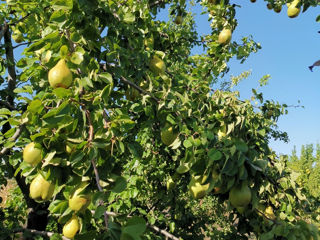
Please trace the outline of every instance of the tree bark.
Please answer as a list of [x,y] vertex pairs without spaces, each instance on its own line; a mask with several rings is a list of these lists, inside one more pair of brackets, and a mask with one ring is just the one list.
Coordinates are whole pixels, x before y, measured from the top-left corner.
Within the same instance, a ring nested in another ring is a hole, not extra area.
[[[15,169],[7,160],[7,164],[10,168],[10,172],[15,179],[24,196],[27,206],[30,210],[28,214],[27,221],[27,229],[34,229],[40,231],[45,231],[48,221],[48,215],[49,213],[48,208],[48,204],[41,204],[36,202],[29,197],[29,187],[26,183],[24,178],[19,172],[15,177],[14,175]],[[8,77],[7,81],[8,83],[7,92],[8,94],[5,100],[9,105],[14,106],[14,102],[15,98],[14,94],[14,90],[16,87],[16,72],[15,65],[13,48],[11,38],[11,34],[9,28],[7,28],[4,34],[4,38],[5,48],[7,63]],[[6,123],[1,130],[3,134],[8,131],[11,127],[9,123]],[[26,237],[25,240],[32,240],[34,237]],[[10,151],[7,153],[10,154]]]

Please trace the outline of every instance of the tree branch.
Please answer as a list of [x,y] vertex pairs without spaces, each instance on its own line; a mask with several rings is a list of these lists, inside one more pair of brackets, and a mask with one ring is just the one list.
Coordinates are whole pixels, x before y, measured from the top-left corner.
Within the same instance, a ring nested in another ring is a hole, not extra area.
[[[48,237],[52,237],[55,233],[52,232],[40,231],[32,229],[22,228],[18,228],[20,229],[15,229],[11,232],[15,233],[26,232],[36,235],[39,235]],[[69,240],[69,238],[67,238],[63,236],[62,235],[62,239],[65,240]]]
[[[24,127],[24,124],[20,125],[19,127],[11,138],[11,139],[8,140],[15,142],[13,141],[16,141],[21,134]],[[11,148],[4,147],[0,152],[0,156],[2,156],[6,154],[10,149]]]
[[3,38],[8,29],[8,25],[5,21],[4,25],[1,25],[0,30],[1,28],[0,36],[0,40]]

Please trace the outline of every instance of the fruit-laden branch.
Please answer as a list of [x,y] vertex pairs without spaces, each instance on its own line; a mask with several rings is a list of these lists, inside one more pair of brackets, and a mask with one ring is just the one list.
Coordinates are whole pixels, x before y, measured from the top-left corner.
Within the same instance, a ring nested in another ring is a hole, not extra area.
[[128,80],[122,76],[121,75],[120,80],[123,82],[131,86],[136,89],[140,92],[146,95],[149,95],[152,99],[158,103],[159,103],[159,99],[158,99],[151,94],[151,93],[146,91],[134,83]]
[[[94,137],[94,130],[92,122],[90,115],[90,111],[85,108],[85,106],[83,106],[84,110],[86,114],[87,120],[88,118],[89,130],[89,134],[88,141],[90,144]],[[94,159],[91,159],[91,162],[93,167],[96,180],[96,183],[99,191],[102,192],[103,192],[103,190],[100,184],[100,179],[99,174],[97,169],[96,164]],[[104,214],[104,218],[106,230],[108,230],[108,216],[105,212]],[[101,199],[99,202],[99,205],[104,205],[104,203]]]
[[[55,233],[51,232],[41,231],[31,229],[23,228],[18,228],[20,229],[15,229],[11,232],[15,233],[26,232],[36,235],[39,235],[48,237],[52,237]],[[62,239],[65,240],[69,240],[69,238],[67,238],[63,236],[62,235]]]

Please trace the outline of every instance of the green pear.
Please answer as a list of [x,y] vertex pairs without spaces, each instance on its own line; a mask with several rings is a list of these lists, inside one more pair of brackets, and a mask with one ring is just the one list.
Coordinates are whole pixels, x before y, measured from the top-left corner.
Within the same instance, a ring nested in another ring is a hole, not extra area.
[[45,180],[41,174],[38,174],[33,180],[30,185],[30,197],[35,200],[38,201],[47,201],[52,197],[54,190],[54,184]]
[[84,194],[83,192],[88,184],[89,183],[84,182],[79,185],[79,186],[74,192],[69,199],[69,208],[75,211],[82,211],[86,209],[89,205],[91,201],[91,195],[89,194]]
[[36,166],[40,161],[41,163],[42,157],[42,150],[36,147],[34,142],[32,142],[27,145],[26,146],[23,151],[23,161],[24,161],[32,165],[32,166]]
[[150,62],[149,67],[152,72],[157,75],[162,74],[164,74],[166,69],[165,63],[157,56],[153,56],[152,60]]
[[190,195],[195,199],[203,198],[206,195],[207,191],[209,188],[210,183],[205,184],[201,184],[203,181],[203,177],[199,176],[193,176],[188,186]]
[[64,226],[63,229],[63,236],[70,239],[73,239],[75,235],[76,235],[80,228],[79,220],[77,216],[75,215],[73,215],[67,222]]
[[64,59],[61,59],[49,72],[48,77],[49,83],[52,88],[57,88],[59,87],[66,88],[70,87],[73,81],[73,77],[71,72],[66,63]]
[[21,43],[23,40],[23,34],[17,29],[13,31],[12,35],[12,39],[17,43]]
[[235,186],[230,190],[229,195],[229,199],[231,203],[234,207],[245,207],[251,202],[252,194],[250,188],[243,182],[242,184]]
[[182,24],[183,20],[183,17],[179,15],[177,16],[176,17],[174,22],[178,25]]
[[174,131],[173,127],[167,124],[166,124],[164,128],[161,130],[161,134],[160,134],[162,142],[166,145],[168,146],[172,144],[174,142],[178,135],[178,132]]

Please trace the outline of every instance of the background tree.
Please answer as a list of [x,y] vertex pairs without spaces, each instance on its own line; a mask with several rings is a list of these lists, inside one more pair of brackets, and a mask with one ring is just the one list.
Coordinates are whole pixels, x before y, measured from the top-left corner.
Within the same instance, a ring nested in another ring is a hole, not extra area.
[[[239,93],[214,89],[213,84],[228,71],[227,62],[234,56],[242,62],[261,47],[250,37],[245,37],[239,42],[232,41],[232,33],[237,25],[235,15],[237,6],[226,0],[189,2],[204,5],[212,31],[199,39],[191,13],[187,11],[186,1],[175,1],[49,0],[31,1],[11,0],[0,5],[2,23],[0,36],[3,42],[1,66],[2,71],[0,96],[1,138],[1,182],[5,183],[9,177],[15,179],[29,210],[26,226],[15,220],[13,216],[0,223],[2,239],[10,239],[23,231],[25,238],[44,237],[61,238],[61,232],[65,238],[85,239],[160,239],[164,236],[173,239],[203,239],[207,237],[226,239],[247,239],[254,236],[260,239],[318,239],[318,228],[311,223],[310,204],[295,182],[296,176],[287,167],[286,159],[277,157],[268,145],[271,138],[287,141],[287,134],[277,130],[276,122],[288,107],[271,100],[264,100],[263,95],[254,89],[252,99],[259,104],[254,104],[249,100],[240,100]],[[170,7],[171,20],[167,22],[156,20],[159,8]],[[300,1],[294,8],[317,6],[317,1]],[[191,56],[191,48],[197,45],[204,47],[204,54]],[[293,1],[266,1],[276,8]],[[17,46],[25,46],[19,59],[15,59]],[[6,208],[1,214],[2,219],[10,214]],[[15,209],[20,218],[22,209]]]

